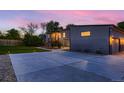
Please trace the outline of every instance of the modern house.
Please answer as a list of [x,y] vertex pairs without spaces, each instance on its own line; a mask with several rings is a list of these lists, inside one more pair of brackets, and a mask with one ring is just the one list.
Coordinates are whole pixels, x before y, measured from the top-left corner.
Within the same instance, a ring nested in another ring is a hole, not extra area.
[[119,28],[114,25],[110,24],[107,24],[103,25],[74,25],[70,26],[67,32],[68,32],[68,36],[70,44],[70,50],[75,51],[80,51],[95,52],[95,53],[97,52],[105,54],[112,54],[122,51],[124,51],[124,30],[123,30]]

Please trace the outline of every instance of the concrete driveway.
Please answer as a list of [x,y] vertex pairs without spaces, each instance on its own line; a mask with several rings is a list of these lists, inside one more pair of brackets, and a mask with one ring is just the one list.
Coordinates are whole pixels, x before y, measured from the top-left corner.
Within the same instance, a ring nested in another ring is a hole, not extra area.
[[32,82],[78,82],[82,81],[86,82],[91,81],[95,82],[98,81],[104,82],[111,81],[123,81],[124,79],[124,55],[109,55],[103,56],[90,54],[86,54],[74,52],[67,52],[62,51],[58,52],[48,52],[34,53],[16,54],[10,54],[11,61],[15,71],[16,75],[18,81],[22,81],[27,82],[27,81]]

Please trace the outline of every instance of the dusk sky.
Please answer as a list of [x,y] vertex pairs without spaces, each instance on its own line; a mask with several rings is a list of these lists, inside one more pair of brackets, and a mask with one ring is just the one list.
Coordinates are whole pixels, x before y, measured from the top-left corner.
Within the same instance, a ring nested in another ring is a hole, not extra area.
[[100,10],[99,11],[95,10],[97,11],[89,10],[78,10],[80,11],[76,10],[73,11],[69,10],[70,11],[66,10],[62,11],[62,10],[55,11],[51,10],[47,11],[49,10],[45,10],[37,11],[38,10],[28,11],[30,10],[26,11],[27,10],[21,11],[20,10],[14,11],[4,10],[2,11],[1,9],[0,14],[0,30],[6,30],[4,29],[14,28],[14,27],[16,28],[21,26],[25,26],[27,24],[31,22],[36,23],[47,22],[51,20],[58,21],[59,21],[62,26],[64,26],[68,24],[86,25],[89,24],[115,24],[121,21],[124,21],[124,13],[123,9],[122,11],[117,10],[109,11],[108,10],[104,11]]

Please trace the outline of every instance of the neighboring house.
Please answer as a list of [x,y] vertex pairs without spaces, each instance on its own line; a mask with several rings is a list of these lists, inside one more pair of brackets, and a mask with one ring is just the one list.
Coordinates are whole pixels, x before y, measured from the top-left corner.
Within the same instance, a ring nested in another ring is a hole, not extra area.
[[70,50],[75,51],[80,51],[95,52],[95,53],[97,52],[107,54],[112,54],[122,51],[124,51],[124,30],[123,30],[119,28],[114,25],[110,24],[107,24],[103,25],[73,25],[69,27],[68,31],[69,37],[68,36],[70,43]]

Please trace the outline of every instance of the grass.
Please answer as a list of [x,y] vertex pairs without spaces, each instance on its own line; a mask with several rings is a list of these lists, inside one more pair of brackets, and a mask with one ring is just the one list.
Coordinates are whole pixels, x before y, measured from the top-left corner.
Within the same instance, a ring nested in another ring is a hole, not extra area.
[[10,54],[21,53],[25,53],[38,52],[44,52],[49,50],[39,49],[38,49],[34,47],[20,46],[0,46],[0,54]]

